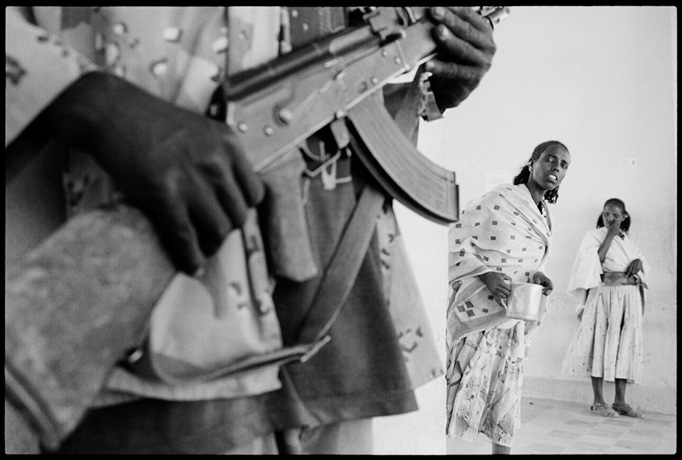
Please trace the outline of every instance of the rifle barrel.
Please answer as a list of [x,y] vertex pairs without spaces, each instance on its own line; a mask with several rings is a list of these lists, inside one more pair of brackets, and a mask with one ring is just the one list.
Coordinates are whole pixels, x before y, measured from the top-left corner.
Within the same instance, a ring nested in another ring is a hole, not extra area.
[[316,42],[307,45],[259,66],[238,73],[228,77],[224,83],[225,94],[230,99],[240,99],[275,84],[282,79],[303,69],[316,67],[316,63],[332,60],[337,57],[345,55],[361,48],[372,49],[379,47],[380,38],[376,37],[369,26],[365,25],[361,27],[350,27]]

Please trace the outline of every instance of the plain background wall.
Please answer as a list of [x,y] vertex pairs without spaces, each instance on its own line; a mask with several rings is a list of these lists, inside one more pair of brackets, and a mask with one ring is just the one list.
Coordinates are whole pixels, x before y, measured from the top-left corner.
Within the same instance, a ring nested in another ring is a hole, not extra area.
[[[444,119],[420,125],[420,149],[426,156],[457,173],[461,206],[500,182],[510,182],[537,144],[550,139],[560,140],[570,149],[572,162],[560,191],[560,199],[550,208],[555,226],[552,253],[546,272],[555,284],[545,321],[535,337],[525,366],[524,395],[584,402],[587,410],[593,399],[589,379],[572,379],[561,375],[561,362],[577,326],[574,301],[565,291],[575,253],[585,232],[594,227],[605,200],[614,196],[623,199],[632,218],[631,233],[653,268],[644,321],[644,377],[640,385],[628,385],[627,399],[646,412],[676,413],[677,345],[677,17],[674,7],[512,7],[510,16],[494,32],[498,48],[492,67],[476,91],[459,107],[448,112]],[[375,427],[376,454],[446,454],[445,421],[445,381],[441,377],[417,390],[420,412],[377,419]],[[397,212],[418,282],[445,362],[444,340],[447,274],[447,229],[417,217],[397,204]],[[613,398],[613,384],[604,384],[607,401]]]

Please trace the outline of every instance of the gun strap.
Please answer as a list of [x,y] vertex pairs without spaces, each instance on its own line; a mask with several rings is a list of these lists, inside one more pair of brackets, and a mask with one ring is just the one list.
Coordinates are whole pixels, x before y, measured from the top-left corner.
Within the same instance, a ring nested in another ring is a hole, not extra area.
[[257,366],[268,365],[283,365],[294,362],[305,362],[318,352],[331,338],[329,331],[344,306],[357,277],[373,236],[378,214],[386,198],[378,188],[368,183],[363,190],[350,219],[338,243],[331,260],[326,268],[320,285],[309,308],[308,313],[295,345],[288,346],[280,350],[248,358],[232,365],[201,376],[201,380],[208,380]]
[[386,198],[382,192],[371,184],[367,184],[364,189],[326,270],[298,339],[298,343],[317,343],[323,340],[340,312],[354,284],[370,243],[373,236],[378,214]]
[[287,346],[281,349],[249,357],[239,361],[189,378],[177,377],[164,372],[160,367],[150,368],[153,364],[148,360],[140,360],[135,363],[136,369],[144,375],[154,375],[166,382],[179,384],[191,381],[207,381],[223,377],[246,370],[269,365],[281,366],[292,362],[305,362],[318,352],[331,338],[329,331],[344,305],[356,279],[372,238],[378,215],[385,200],[385,195],[375,186],[368,184],[364,188],[323,276],[321,283],[308,310],[308,314],[295,345]]

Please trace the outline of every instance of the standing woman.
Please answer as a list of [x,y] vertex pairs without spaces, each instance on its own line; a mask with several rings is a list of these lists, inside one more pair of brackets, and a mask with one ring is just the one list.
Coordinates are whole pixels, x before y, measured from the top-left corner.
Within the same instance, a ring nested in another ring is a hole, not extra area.
[[[447,369],[446,434],[472,442],[480,432],[492,440],[492,454],[509,454],[516,428],[520,425],[520,407],[524,361],[531,336],[542,320],[546,299],[553,288],[553,283],[543,272],[550,250],[552,225],[547,204],[557,202],[559,186],[564,178],[570,163],[570,152],[560,141],[548,141],[537,146],[526,164],[511,184],[502,184],[467,205],[458,223],[452,224],[449,230],[449,283],[451,294],[447,314]],[[537,322],[507,318],[506,302],[511,292],[511,281],[543,285],[540,313]]]
[[[619,415],[641,418],[641,414],[624,401],[627,382],[635,383],[641,379],[643,358],[642,329],[646,283],[644,278],[651,268],[636,244],[628,236],[631,220],[623,201],[614,197],[605,202],[603,210],[598,219],[596,228],[585,235],[577,254],[569,280],[568,291],[580,301],[577,316],[581,324],[569,347],[563,366],[563,372],[567,374],[591,376],[594,398],[591,410],[596,414],[609,417]],[[615,399],[611,410],[604,400],[602,392],[603,380],[615,382]]]

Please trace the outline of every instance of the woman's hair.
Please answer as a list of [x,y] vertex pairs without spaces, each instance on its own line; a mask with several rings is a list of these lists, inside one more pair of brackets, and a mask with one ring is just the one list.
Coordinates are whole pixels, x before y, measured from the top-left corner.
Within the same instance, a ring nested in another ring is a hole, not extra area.
[[[618,206],[626,216],[620,224],[620,229],[627,233],[628,233],[631,223],[630,215],[626,210],[625,205],[623,201],[617,198],[612,198],[607,200],[604,204],[604,208],[609,205]],[[603,211],[599,216],[597,222],[596,228],[604,227],[603,216]]]
[[[562,146],[567,152],[568,150],[564,144],[555,140],[551,140],[542,143],[535,147],[530,158],[527,163],[523,166],[518,175],[514,177],[513,182],[514,185],[526,184],[530,177],[530,164],[539,158],[546,149],[554,145]],[[559,185],[555,188],[545,192],[544,199],[550,203],[555,204],[558,198]]]

